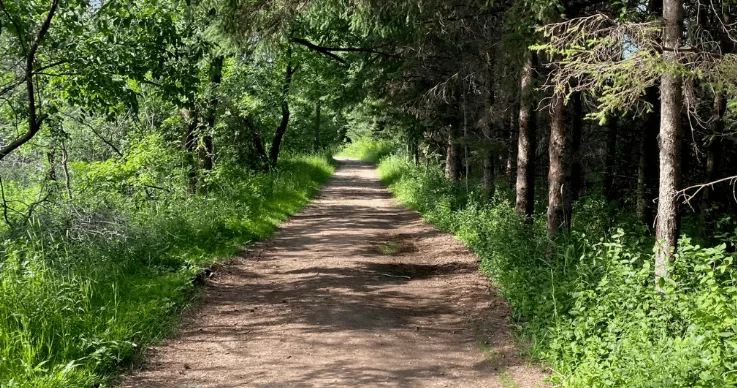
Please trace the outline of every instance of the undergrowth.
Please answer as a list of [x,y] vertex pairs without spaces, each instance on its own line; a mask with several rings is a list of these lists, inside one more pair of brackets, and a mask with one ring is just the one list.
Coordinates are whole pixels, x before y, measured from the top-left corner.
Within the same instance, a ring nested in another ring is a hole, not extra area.
[[353,158],[372,163],[377,163],[385,157],[390,155],[395,148],[395,144],[390,140],[374,140],[369,137],[364,137],[343,147],[343,148],[337,156]]
[[663,293],[656,292],[653,277],[653,242],[627,213],[610,209],[604,201],[596,197],[583,198],[576,204],[572,233],[556,241],[554,255],[549,255],[543,214],[537,215],[531,225],[521,221],[515,214],[511,191],[500,188],[494,199],[488,201],[481,193],[447,181],[438,166],[417,166],[399,155],[384,159],[379,168],[382,179],[400,200],[443,230],[454,233],[481,257],[482,271],[490,277],[508,300],[521,331],[532,343],[532,354],[546,361],[555,370],[550,380],[558,387],[737,387],[737,286],[733,247],[723,244],[713,247],[701,247],[684,235],[674,265],[672,279],[665,284]]
[[[203,267],[235,253],[244,244],[267,237],[281,220],[300,209],[332,173],[333,168],[327,156],[287,156],[277,169],[267,174],[240,173],[230,176],[219,176],[207,194],[154,201],[145,206],[138,200],[125,201],[112,189],[93,197],[107,199],[94,203],[77,203],[73,206],[38,212],[29,226],[5,232],[0,265],[0,387],[87,387],[103,385],[147,346],[175,328],[178,313],[192,299],[195,279]],[[92,169],[108,168],[99,164]]]

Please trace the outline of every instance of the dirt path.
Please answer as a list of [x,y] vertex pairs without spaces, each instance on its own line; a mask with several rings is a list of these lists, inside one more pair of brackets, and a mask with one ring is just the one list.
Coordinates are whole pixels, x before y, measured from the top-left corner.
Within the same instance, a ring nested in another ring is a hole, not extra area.
[[180,336],[150,350],[147,364],[124,380],[123,387],[376,387],[540,387],[544,375],[535,367],[526,365],[518,358],[506,317],[509,310],[477,269],[477,259],[460,242],[423,222],[416,213],[401,209],[378,179],[373,165],[345,159],[333,179],[303,212],[284,223],[273,239],[251,247],[239,258],[220,269],[213,281],[205,287],[200,306],[187,314]]

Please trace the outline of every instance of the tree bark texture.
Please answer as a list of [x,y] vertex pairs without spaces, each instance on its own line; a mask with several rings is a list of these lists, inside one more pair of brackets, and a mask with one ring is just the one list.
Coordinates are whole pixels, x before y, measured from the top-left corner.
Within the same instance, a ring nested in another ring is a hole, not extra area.
[[[460,84],[462,88],[461,91],[461,96],[462,132],[463,140],[468,139],[468,115],[467,86],[464,79],[462,79]],[[468,144],[464,141],[463,148],[463,153],[461,161],[464,172],[463,174],[465,183],[466,190],[468,191],[469,187],[469,183],[470,167],[468,158],[469,154]]]
[[460,130],[459,126],[455,124],[451,124],[448,128],[448,136],[445,172],[446,178],[454,181],[459,179],[460,177],[462,166],[462,150],[458,140]]
[[508,157],[506,167],[506,173],[508,180],[509,187],[513,187],[516,183],[517,161],[517,144],[519,136],[518,131],[519,105],[517,104],[510,110],[509,125],[509,137],[507,145],[508,149]]
[[581,146],[583,126],[583,111],[582,96],[579,91],[571,96],[572,108],[571,147],[570,151],[572,160],[571,169],[571,201],[576,201],[582,194],[585,182],[583,168],[581,150]]
[[534,79],[534,69],[536,58],[536,53],[529,53],[523,68],[521,78],[521,102],[519,112],[519,127],[517,161],[516,200],[516,210],[518,215],[525,217],[531,217],[534,213],[535,173],[536,129],[536,113],[534,109],[533,87]]
[[287,129],[290,117],[290,112],[288,98],[289,93],[294,74],[296,70],[291,63],[291,53],[290,56],[290,61],[287,65],[283,87],[281,104],[282,118],[273,138],[271,147],[269,151],[269,161],[272,166],[276,166],[282,141]]
[[461,173],[463,166],[462,160],[463,158],[463,150],[459,142],[465,119],[464,114],[464,94],[462,78],[460,75],[456,90],[456,95],[454,113],[450,121],[450,125],[447,126],[448,130],[448,135],[446,149],[446,154],[445,175],[448,180],[456,181],[460,179]]
[[[670,263],[674,256],[677,246],[680,229],[680,223],[679,200],[677,196],[681,181],[681,150],[682,132],[680,116],[682,107],[682,81],[680,77],[670,70],[662,75],[660,92],[661,98],[661,119],[659,136],[660,154],[660,170],[658,204],[656,231],[655,276],[657,282],[660,278],[667,277]],[[683,12],[681,0],[663,0],[664,38],[663,37],[664,51],[663,56],[665,61],[674,64],[678,62],[677,51],[681,42],[681,27]]]
[[34,67],[36,63],[36,55],[41,44],[48,33],[53,19],[59,7],[60,0],[53,0],[45,19],[39,30],[35,35],[26,56],[25,71],[25,77],[27,97],[28,130],[22,135],[0,149],[0,161],[15,150],[32,139],[40,130],[43,123],[48,117],[47,113],[39,114],[36,100],[37,96],[36,86],[34,83]]
[[314,148],[313,146],[315,152],[319,151],[321,141],[320,137],[321,125],[321,100],[317,100],[315,107],[315,112],[314,135]]
[[565,124],[563,96],[556,93],[552,98],[550,109],[550,126],[551,130],[548,151],[549,151],[548,196],[547,225],[548,236],[550,240],[554,239],[562,228],[566,231],[570,230],[571,212],[571,186],[570,182],[571,168],[570,154],[571,150],[571,139]]
[[[494,134],[493,112],[495,99],[493,88],[493,65],[490,53],[487,53],[487,63],[486,61],[487,70],[484,85],[484,116],[482,130],[485,141],[490,144],[493,142]],[[495,156],[488,148],[483,151],[483,190],[489,197],[493,196],[495,191]]]

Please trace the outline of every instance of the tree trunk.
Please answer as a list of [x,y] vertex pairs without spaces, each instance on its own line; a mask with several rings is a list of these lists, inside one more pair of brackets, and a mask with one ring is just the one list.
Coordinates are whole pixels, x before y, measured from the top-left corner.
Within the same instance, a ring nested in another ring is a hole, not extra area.
[[421,136],[417,134],[418,132],[416,127],[415,127],[410,137],[411,151],[414,165],[418,165],[419,163],[420,154],[419,143]]
[[618,120],[617,116],[611,115],[609,119],[607,135],[607,148],[605,160],[604,189],[607,202],[611,202],[617,197],[614,192],[613,188],[614,184],[616,158],[617,142]]
[[203,170],[208,171],[212,170],[213,166],[213,134],[216,121],[217,109],[219,102],[215,89],[219,86],[222,80],[222,73],[224,60],[224,56],[216,56],[213,60],[210,66],[210,85],[212,89],[210,101],[208,102],[207,117],[206,123],[207,127],[203,136],[203,145],[205,146],[198,149],[200,164]]
[[36,56],[37,52],[50,29],[52,21],[59,8],[60,0],[53,0],[45,19],[38,32],[34,36],[25,59],[25,78],[27,97],[27,115],[28,129],[24,134],[8,144],[0,148],[0,160],[4,159],[9,154],[35,137],[40,130],[43,123],[49,116],[45,113],[39,114],[36,101],[37,95],[41,94],[36,88],[34,81],[34,67],[36,64]]
[[[203,146],[199,150],[200,163],[203,170],[212,170],[213,165],[213,161],[212,157],[213,153],[213,134],[216,120],[218,100],[213,90],[211,98],[208,104],[207,116],[205,133],[202,134],[203,138]],[[210,73],[210,80],[212,89],[219,85],[221,81],[222,75],[223,57],[221,56],[215,58],[211,66]]]
[[456,108],[451,122],[448,126],[448,136],[446,156],[445,175],[448,180],[456,181],[460,179],[461,173],[463,166],[463,152],[459,140],[464,124],[465,119],[464,104],[465,93],[462,80],[464,76],[460,75],[456,91]]
[[571,213],[571,186],[570,182],[571,166],[570,160],[571,140],[565,125],[563,95],[555,94],[552,99],[550,110],[550,124],[551,130],[549,144],[549,160],[548,186],[549,201],[547,213],[547,228],[549,240],[553,240],[557,235],[560,229],[567,231],[570,229]]
[[320,142],[321,142],[320,138],[321,114],[321,101],[317,100],[315,108],[315,112],[314,135],[314,148],[313,146],[315,152],[319,151],[320,147]]
[[281,107],[282,115],[282,119],[277,129],[273,138],[271,147],[269,151],[269,161],[272,166],[276,166],[283,137],[287,129],[290,117],[290,112],[289,108],[288,97],[294,73],[296,72],[291,63],[291,52],[288,53],[289,58],[285,73],[285,79],[283,85]]
[[[660,169],[658,207],[656,231],[655,278],[657,283],[659,279],[669,276],[668,271],[670,262],[673,258],[677,246],[680,227],[679,201],[677,197],[677,192],[680,188],[681,176],[681,141],[682,133],[680,118],[682,106],[682,82],[680,76],[667,71],[662,77],[660,93],[661,97],[660,150]],[[664,33],[663,43],[664,50],[663,57],[666,62],[678,63],[677,51],[681,41],[681,25],[683,12],[681,0],[663,0]]]
[[[482,129],[484,140],[490,145],[493,141],[493,125],[493,110],[495,98],[493,88],[493,67],[491,54],[487,53],[486,64],[487,68],[484,87],[484,115]],[[488,146],[483,151],[483,190],[489,197],[493,197],[495,190],[495,168],[494,164],[495,158]]]
[[[715,137],[711,139],[707,140],[706,155],[705,178],[705,184],[717,180],[716,173],[717,168],[716,163],[721,152],[721,147],[719,135],[724,131],[724,123],[723,116],[726,110],[726,99],[723,93],[717,92],[714,99],[712,123],[712,133]],[[713,189],[707,185],[703,190],[700,209],[703,213],[708,207],[712,194]]]
[[73,199],[72,194],[72,188],[71,177],[69,174],[69,165],[68,163],[69,159],[69,155],[67,152],[67,148],[63,141],[62,141],[60,146],[61,150],[61,169],[64,173],[64,187],[67,193],[67,199],[71,200]]
[[264,142],[260,130],[252,121],[249,117],[242,117],[245,126],[249,132],[252,145],[256,160],[249,157],[249,163],[251,164],[251,168],[255,168],[265,172],[269,171],[269,160],[264,147]]
[[62,170],[64,174],[65,182],[65,187],[68,198],[70,201],[73,200],[73,196],[71,186],[71,179],[68,167],[68,155],[66,147],[63,141],[62,141],[60,146],[62,155],[62,161],[61,159],[62,166]]
[[[646,89],[646,99],[653,109],[647,116],[642,131],[642,137],[640,143],[638,166],[638,177],[636,195],[636,213],[638,220],[649,228],[654,228],[655,214],[655,208],[654,201],[657,196],[659,167],[658,132],[659,134],[661,112],[660,107],[659,84]],[[650,0],[648,4],[648,13],[656,15],[662,13],[663,0]]]
[[451,124],[448,128],[448,140],[446,158],[445,174],[447,179],[455,181],[459,179],[462,166],[462,151],[458,141],[459,129],[457,124]]
[[509,126],[510,124],[508,144],[508,156],[506,168],[506,172],[509,187],[514,187],[516,182],[517,162],[517,140],[519,137],[517,128],[518,128],[517,120],[519,116],[519,107],[517,103],[510,109]]
[[186,127],[184,139],[182,147],[185,152],[185,167],[187,171],[186,185],[188,194],[193,195],[197,193],[197,164],[195,159],[195,155],[199,141],[197,133],[197,123],[198,125],[197,110],[193,107],[185,108],[180,111],[181,115],[185,122]]
[[657,138],[660,125],[660,102],[657,87],[652,87],[647,90],[647,100],[653,107],[653,111],[649,113],[642,130],[642,137],[640,143],[638,170],[637,199],[637,218],[642,224],[652,227],[655,219],[655,212],[653,200],[657,197],[657,186],[659,158],[658,151],[658,143]]
[[280,124],[277,129],[273,138],[271,147],[269,151],[269,161],[272,166],[276,166],[278,161],[278,157],[280,152],[281,143],[286,132],[288,125],[290,117],[290,112],[288,103],[286,100],[281,103],[282,118]]
[[524,65],[521,77],[521,101],[519,113],[519,128],[517,162],[516,199],[516,210],[518,215],[531,218],[534,213],[535,169],[536,134],[536,113],[534,109],[533,91],[534,69],[537,54],[528,52],[528,57]]
[[576,201],[582,194],[585,182],[583,174],[583,166],[581,162],[582,158],[581,151],[581,145],[583,125],[583,115],[582,96],[579,91],[571,96],[572,102],[572,121],[571,136],[572,140],[570,153],[572,158],[571,173],[571,201]]
[[464,178],[466,191],[470,190],[469,189],[469,173],[468,146],[467,142],[468,136],[468,120],[467,97],[467,86],[464,81],[463,78],[460,83],[461,87],[462,119],[462,135],[464,140],[463,149],[462,164],[464,171]]
[[[213,139],[212,134],[208,133],[203,135],[203,146],[198,148],[198,152],[199,162],[203,171],[208,171],[212,170],[213,166],[213,160],[212,156],[213,150]],[[199,183],[202,184],[202,182]]]
[[49,166],[46,178],[48,181],[55,182],[57,181],[56,166],[56,154],[55,156],[56,150],[55,145],[52,144],[52,149],[46,152],[47,159]]

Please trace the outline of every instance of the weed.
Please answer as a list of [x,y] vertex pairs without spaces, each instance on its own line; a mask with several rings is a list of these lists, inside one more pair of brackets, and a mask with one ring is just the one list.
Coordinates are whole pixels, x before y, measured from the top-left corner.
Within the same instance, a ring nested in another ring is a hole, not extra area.
[[478,347],[484,355],[486,359],[490,364],[495,365],[498,363],[500,357],[499,353],[490,346],[485,336],[478,335],[476,341]]
[[395,256],[404,253],[408,252],[412,252],[416,250],[416,248],[413,243],[404,240],[400,238],[395,238],[378,244],[375,246],[377,253],[387,256]]
[[518,384],[516,382],[509,372],[509,371],[506,370],[500,374],[499,377],[499,381],[500,385],[504,388],[519,388]]
[[[0,263],[0,387],[87,387],[104,383],[123,366],[131,362],[146,346],[170,333],[176,324],[180,311],[189,303],[194,289],[193,281],[203,267],[232,254],[243,244],[267,237],[281,220],[297,211],[331,174],[333,167],[325,156],[287,156],[280,164],[279,168],[268,174],[240,174],[220,179],[219,184],[201,196],[165,198],[148,205],[135,198],[128,201],[113,188],[108,191],[101,189],[92,198],[108,197],[108,201],[99,203],[78,203],[73,207],[39,212],[32,225],[15,235],[8,231],[1,246],[3,259]],[[93,188],[95,177],[87,174]]]
[[521,335],[529,340],[531,354],[547,361],[556,371],[551,380],[557,385],[567,387],[737,387],[737,270],[734,265],[735,253],[728,253],[727,243],[706,249],[684,236],[674,263],[672,279],[665,285],[663,294],[654,291],[652,262],[652,242],[627,212],[621,212],[612,220],[604,201],[596,197],[584,197],[577,203],[572,232],[556,241],[556,249],[552,258],[549,254],[543,214],[536,215],[532,224],[525,223],[515,215],[511,191],[501,188],[490,202],[475,185],[467,191],[462,185],[448,182],[438,166],[416,166],[400,155],[383,159],[379,167],[382,178],[400,200],[442,230],[454,233],[481,257],[481,270],[493,279],[512,309],[514,321],[521,327]]
[[384,140],[373,140],[369,138],[362,138],[343,147],[343,148],[337,156],[350,157],[369,162],[376,163],[380,162],[382,158],[389,156],[395,147],[394,143],[392,141]]

